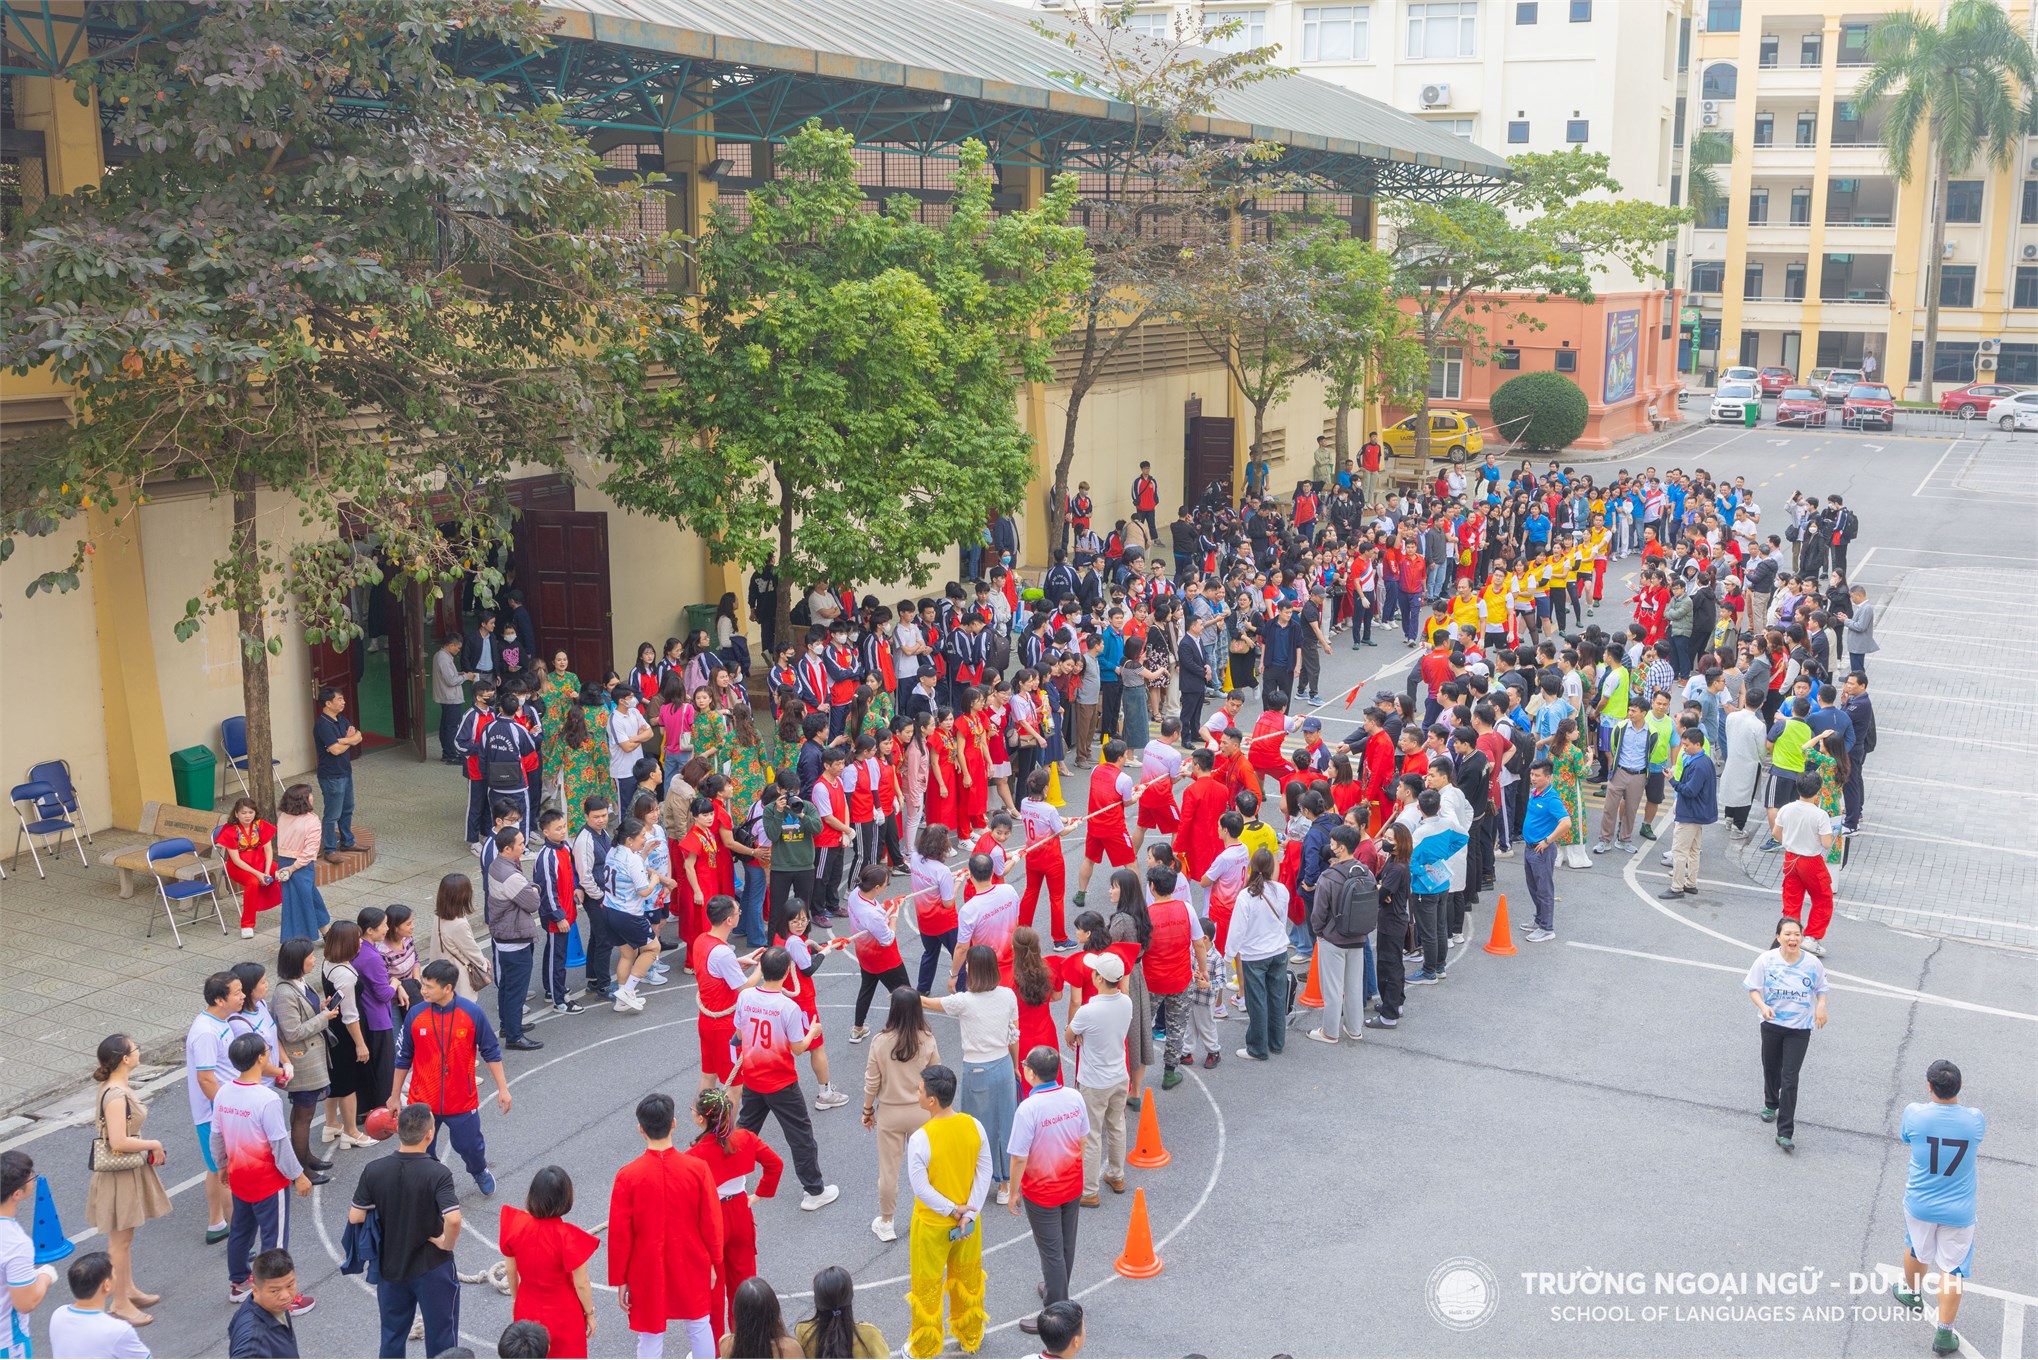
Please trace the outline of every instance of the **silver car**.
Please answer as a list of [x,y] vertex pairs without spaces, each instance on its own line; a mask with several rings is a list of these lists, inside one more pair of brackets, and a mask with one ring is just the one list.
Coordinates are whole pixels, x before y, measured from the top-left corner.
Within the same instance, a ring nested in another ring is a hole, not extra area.
[[1837,405],[1843,402],[1850,391],[1865,380],[1863,372],[1859,369],[1835,368],[1826,378],[1820,390],[1823,400],[1829,405]]

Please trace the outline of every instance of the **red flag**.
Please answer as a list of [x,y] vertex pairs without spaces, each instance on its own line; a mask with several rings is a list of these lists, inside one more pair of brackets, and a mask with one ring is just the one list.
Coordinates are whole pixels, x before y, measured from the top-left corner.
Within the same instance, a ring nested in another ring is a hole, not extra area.
[[1349,710],[1356,702],[1363,686],[1363,681],[1359,684],[1355,684],[1343,697],[1343,707]]

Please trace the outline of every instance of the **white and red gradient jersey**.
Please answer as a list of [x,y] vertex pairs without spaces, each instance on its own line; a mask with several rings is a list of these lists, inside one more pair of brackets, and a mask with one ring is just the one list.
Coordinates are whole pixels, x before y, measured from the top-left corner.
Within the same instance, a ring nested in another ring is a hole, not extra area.
[[766,1093],[780,1090],[797,1082],[798,1077],[792,1045],[801,1041],[809,1030],[809,1019],[795,1001],[781,992],[751,988],[738,997],[734,1014],[735,1032],[732,1043],[737,1065],[736,1081],[745,1087]]
[[1007,1152],[1026,1159],[1019,1188],[1025,1200],[1048,1208],[1076,1201],[1083,1192],[1083,1143],[1090,1126],[1082,1095],[1058,1084],[1035,1086],[1015,1111]]
[[965,957],[970,946],[980,944],[992,948],[998,957],[1002,973],[1009,977],[1012,961],[1012,936],[1019,919],[1019,898],[1017,890],[1009,884],[998,882],[967,900],[960,909],[957,940],[953,948],[958,958]]

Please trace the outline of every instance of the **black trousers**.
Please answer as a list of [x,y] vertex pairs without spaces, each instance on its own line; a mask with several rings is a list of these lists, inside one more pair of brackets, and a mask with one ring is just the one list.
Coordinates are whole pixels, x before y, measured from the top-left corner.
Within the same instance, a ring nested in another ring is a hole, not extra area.
[[1292,699],[1294,691],[1294,671],[1292,665],[1280,668],[1270,666],[1265,669],[1262,684],[1263,703],[1267,703],[1271,696],[1278,694]]
[[820,848],[814,880],[814,900],[810,901],[811,914],[817,919],[828,917],[840,909],[840,888],[849,847],[845,845]]
[[1042,748],[1038,746],[1012,746],[1010,750],[1014,794],[1023,799],[1026,795],[1027,782],[1032,772],[1037,768]]
[[1761,1024],[1761,1050],[1764,1086],[1764,1105],[1777,1110],[1776,1127],[1778,1136],[1791,1137],[1794,1132],[1794,1118],[1800,1070],[1813,1032],[1809,1029],[1790,1028],[1765,1021]]
[[1380,913],[1375,940],[1376,979],[1379,995],[1376,1012],[1382,1020],[1399,1020],[1404,1005],[1406,972],[1404,958],[1409,922],[1405,914],[1384,910]]
[[878,824],[881,846],[891,865],[896,868],[903,868],[907,862],[902,845],[902,824],[899,814],[893,814]]
[[[1118,736],[1121,724],[1121,715],[1123,684],[1121,680],[1101,681],[1100,690],[1100,730],[1107,738]],[[1017,791],[1023,798],[1023,789]]]
[[1303,643],[1299,659],[1299,682],[1301,689],[1313,695],[1320,689],[1320,672],[1322,656],[1321,646],[1312,636]]
[[1025,1210],[1035,1241],[1041,1267],[1045,1303],[1050,1304],[1067,1299],[1078,1233],[1079,1205],[1075,1199],[1057,1206],[1043,1206],[1026,1199]]
[[807,1104],[801,1085],[796,1081],[776,1091],[764,1092],[745,1087],[737,1120],[740,1127],[754,1134],[761,1132],[767,1113],[775,1115],[788,1145],[798,1179],[807,1194],[819,1194],[825,1187],[818,1160],[818,1149]]
[[816,889],[815,870],[783,871],[774,868],[769,874],[769,904],[771,913],[775,914],[790,896],[797,896],[812,914]]
[[1206,692],[1200,689],[1192,691],[1185,689],[1181,695],[1181,740],[1186,745],[1193,746],[1199,742],[1200,723]]
[[888,999],[893,990],[899,987],[912,985],[909,975],[902,962],[880,973],[875,973],[865,970],[861,972],[858,994],[855,1005],[853,1022],[856,1028],[864,1028],[874,993],[882,986]]
[[471,845],[479,842],[488,829],[490,822],[488,811],[489,796],[484,781],[470,778],[466,822],[466,840]]
[[1847,780],[1843,784],[1844,822],[1849,830],[1858,828],[1863,812],[1865,790],[1863,768],[1866,756],[1851,763]]
[[1497,819],[1493,813],[1489,812],[1475,817],[1471,830],[1466,879],[1468,894],[1475,905],[1478,892],[1495,881],[1495,844]]

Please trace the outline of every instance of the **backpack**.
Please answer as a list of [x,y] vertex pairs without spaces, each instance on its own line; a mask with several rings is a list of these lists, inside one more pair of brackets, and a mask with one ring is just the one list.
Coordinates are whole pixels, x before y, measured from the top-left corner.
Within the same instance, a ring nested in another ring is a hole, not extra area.
[[1336,905],[1332,918],[1334,929],[1344,939],[1358,939],[1370,934],[1378,925],[1378,887],[1374,876],[1364,865],[1353,860],[1354,872],[1342,880],[1343,891]]
[[1532,732],[1514,724],[1510,724],[1511,751],[1505,762],[1505,769],[1519,778],[1526,778],[1534,757],[1535,742]]
[[522,761],[523,753],[513,734],[520,729],[512,720],[492,722],[482,738],[480,753],[481,769],[486,786],[490,791],[513,792],[527,788],[528,784]]

